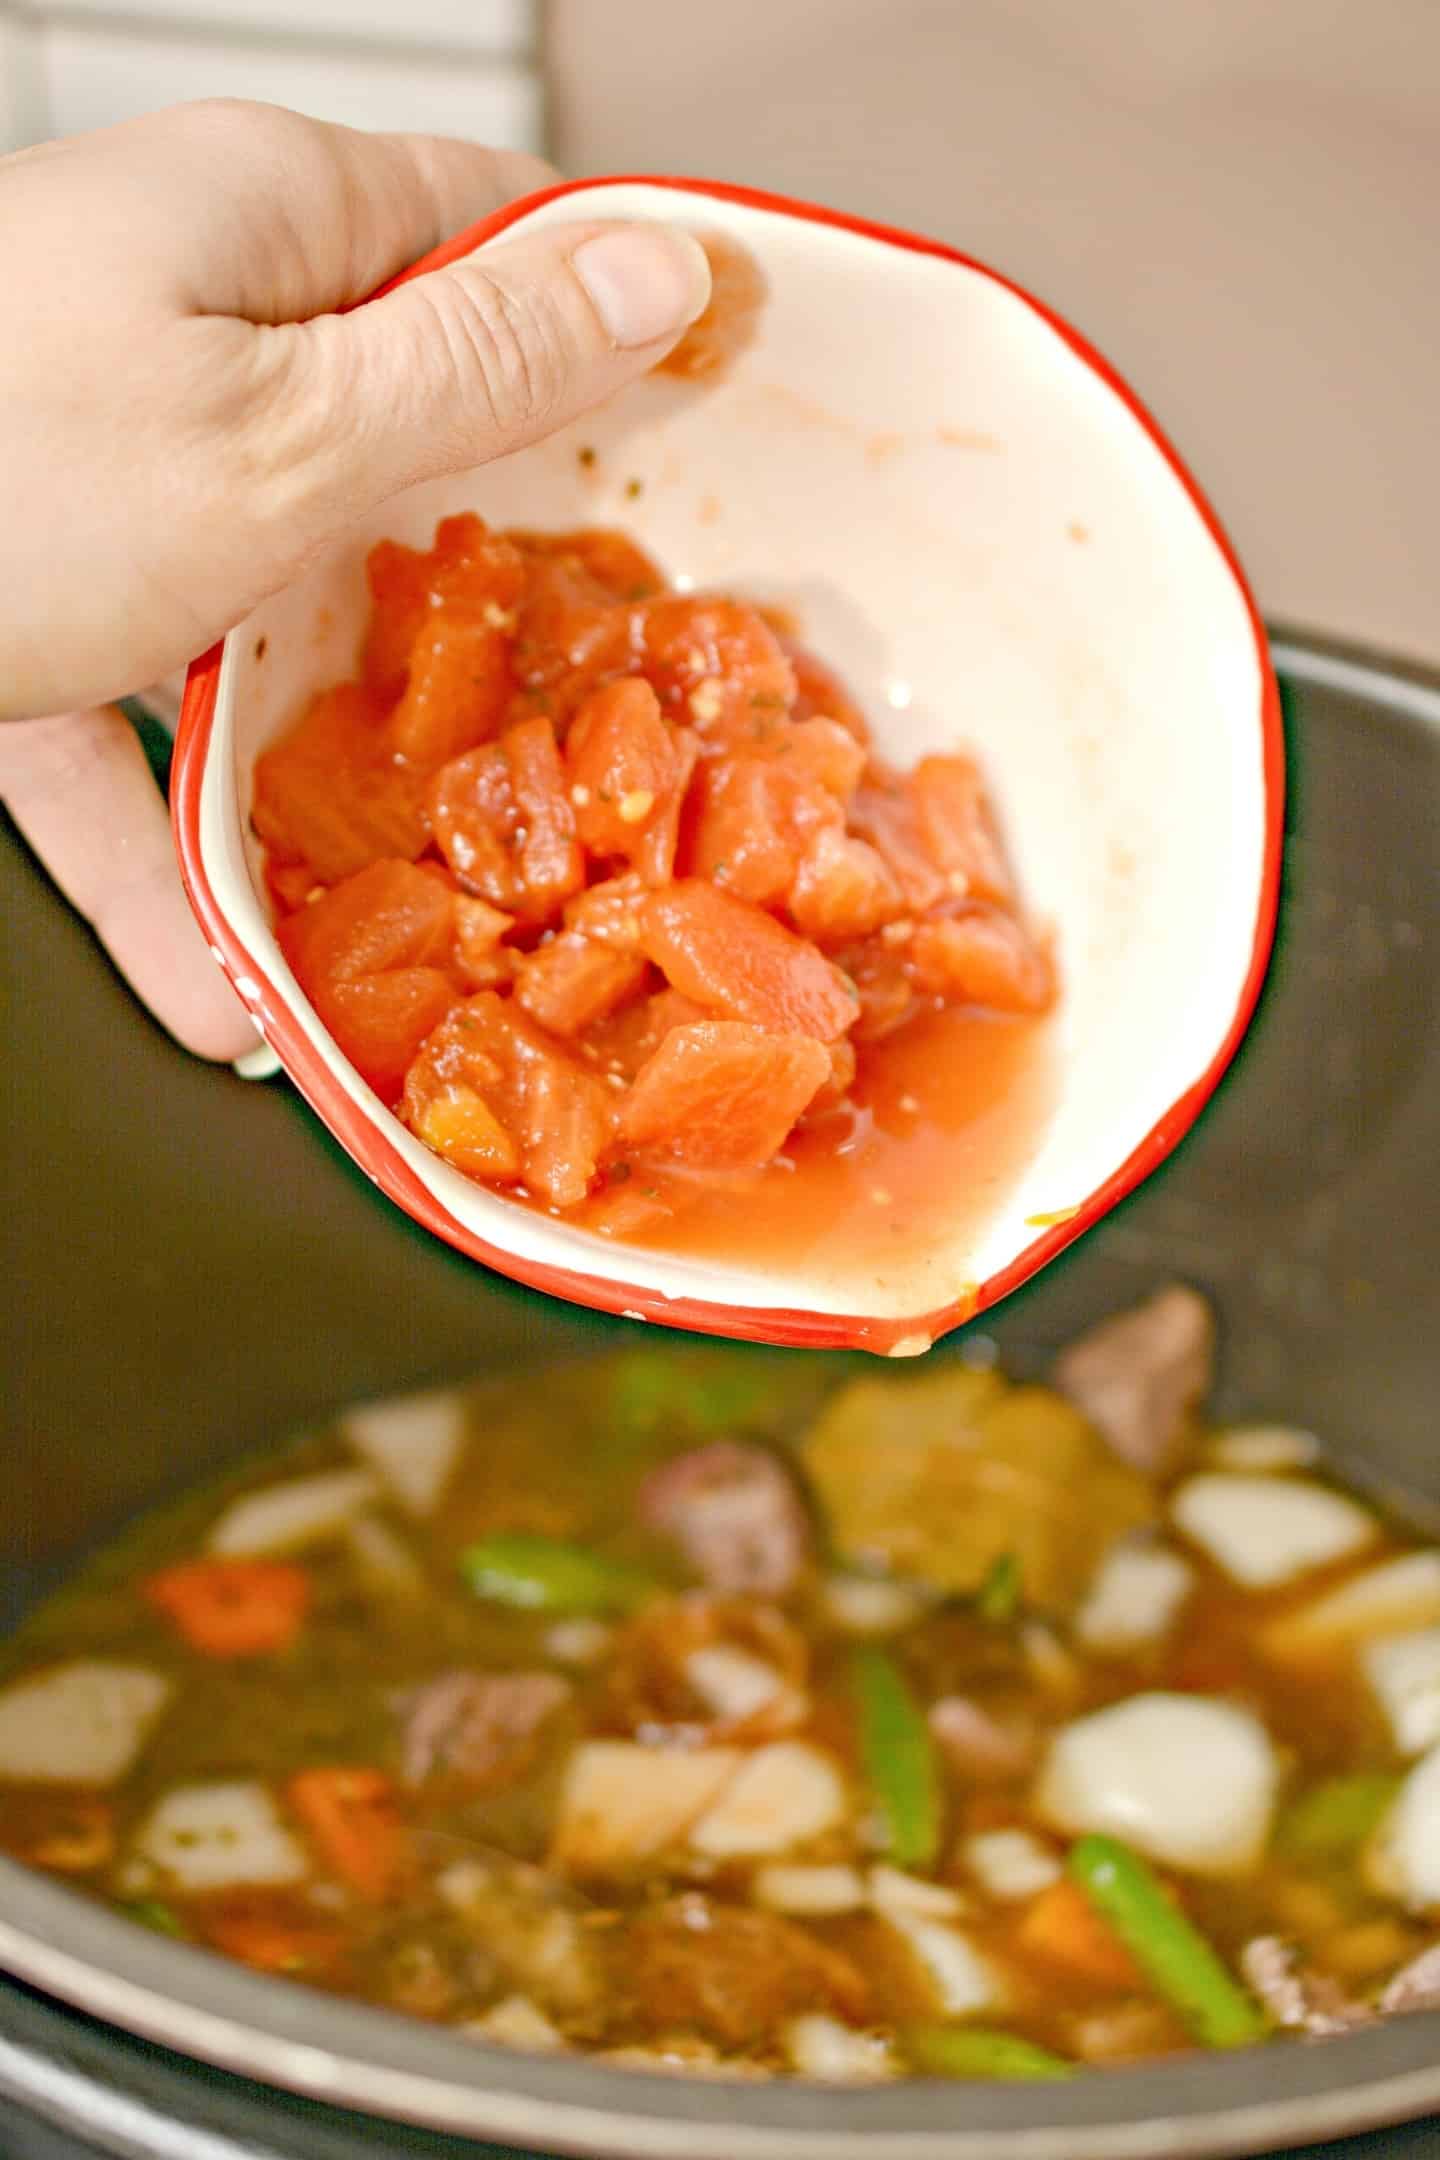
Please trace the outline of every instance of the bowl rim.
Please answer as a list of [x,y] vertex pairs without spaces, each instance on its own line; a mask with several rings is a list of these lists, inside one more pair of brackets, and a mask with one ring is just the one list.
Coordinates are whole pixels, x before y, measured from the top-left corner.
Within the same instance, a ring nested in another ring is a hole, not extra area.
[[1285,797],[1284,736],[1279,692],[1257,603],[1230,539],[1202,489],[1147,407],[1085,336],[1018,283],[948,243],[820,205],[729,182],[643,174],[612,174],[557,183],[512,202],[452,237],[354,304],[361,307],[412,280],[460,259],[541,209],[567,198],[640,187],[726,203],[832,229],[953,264],[988,280],[1020,301],[1118,398],[1176,478],[1220,557],[1245,609],[1255,650],[1264,816],[1261,869],[1249,958],[1229,1025],[1206,1065],[1115,1169],[1064,1218],[1046,1226],[999,1271],[932,1311],[890,1318],[670,1295],[657,1288],[517,1255],[462,1222],[414,1173],[374,1117],[347,1095],[310,1039],[291,1004],[232,926],[211,880],[201,837],[201,802],[228,634],[195,660],[188,671],[176,737],[171,790],[172,827],[185,890],[215,958],[254,1016],[264,1009],[263,1033],[293,1083],[370,1179],[416,1221],[456,1249],[511,1279],[588,1308],[681,1330],[789,1346],[864,1349],[898,1356],[922,1350],[1011,1294],[1113,1209],[1171,1154],[1199,1116],[1238,1050],[1258,1002],[1274,942],[1279,896]]

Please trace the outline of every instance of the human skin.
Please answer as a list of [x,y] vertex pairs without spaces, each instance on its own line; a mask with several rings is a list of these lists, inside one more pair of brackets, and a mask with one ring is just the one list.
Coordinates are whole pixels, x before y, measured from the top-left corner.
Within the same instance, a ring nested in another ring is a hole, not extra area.
[[133,732],[111,702],[170,675],[303,569],[354,520],[416,482],[484,463],[557,428],[654,364],[706,304],[709,271],[697,242],[671,227],[600,222],[553,226],[427,275],[355,313],[339,313],[454,232],[556,177],[539,160],[438,138],[360,134],[267,106],[217,100],[0,159],[0,228],[7,232],[7,333],[0,345],[0,594],[0,795],[37,854],[163,1024],[199,1055],[233,1058],[256,1046],[253,1028],[215,968],[182,897],[164,811]]

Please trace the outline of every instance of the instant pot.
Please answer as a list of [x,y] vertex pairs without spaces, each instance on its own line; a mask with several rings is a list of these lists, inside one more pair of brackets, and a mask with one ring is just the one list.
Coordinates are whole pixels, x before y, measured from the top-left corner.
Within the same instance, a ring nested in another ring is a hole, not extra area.
[[[0,849],[0,902],[8,927],[5,1340],[10,1431],[0,1489],[0,1624],[12,1619],[127,1517],[349,1399],[548,1360],[636,1331],[525,1292],[455,1257],[379,1199],[282,1082],[253,1086],[187,1059],[149,1024],[10,833]],[[1024,2087],[915,2084],[865,2091],[642,2078],[572,2062],[498,2055],[459,2037],[251,1974],[142,1932],[51,1882],[0,1862],[0,2153],[15,2160],[350,2160],[381,2153],[433,2160],[578,2152],[695,2160],[1165,2160],[1173,2156],[1314,2150],[1401,2160],[1440,2153],[1440,2014],[1415,2016],[1341,2038]],[[1284,910],[1273,971],[1252,1036],[1201,1126],[1169,1166],[1028,1289],[976,1324],[1017,1372],[1033,1371],[1088,1322],[1178,1274],[1214,1297],[1222,1326],[1222,1410],[1313,1426],[1360,1481],[1440,1506],[1440,679],[1298,635],[1278,639],[1291,761]]]

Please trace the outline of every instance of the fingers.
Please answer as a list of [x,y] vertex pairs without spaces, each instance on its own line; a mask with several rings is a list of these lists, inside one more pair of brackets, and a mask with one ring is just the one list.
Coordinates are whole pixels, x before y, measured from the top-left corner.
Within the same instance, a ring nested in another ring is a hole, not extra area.
[[315,538],[413,482],[489,461],[559,427],[653,366],[704,308],[711,288],[708,262],[697,240],[680,229],[656,223],[559,225],[483,248],[478,254],[406,285],[350,317],[327,317],[292,333],[277,401],[288,409],[284,480],[286,515],[294,513],[297,442],[303,511]]
[[203,1057],[228,1060],[256,1050],[257,1033],[212,958],[186,903],[174,858],[165,807],[132,728],[111,708],[0,727],[0,793],[17,825],[70,901],[83,914],[141,999],[179,1042]]
[[175,116],[178,131],[200,138],[212,158],[216,131],[234,143],[226,194],[238,207],[233,244],[222,257],[212,250],[188,264],[192,284],[183,299],[191,313],[224,313],[267,324],[304,321],[357,301],[441,243],[515,198],[553,184],[559,175],[539,158],[442,137],[370,133],[322,123],[277,108],[222,104],[184,109]]
[[50,250],[85,234],[88,277],[103,294],[113,290],[128,309],[184,316],[232,316],[258,323],[297,322],[357,300],[436,245],[515,197],[549,184],[558,176],[538,158],[437,137],[371,134],[321,122],[274,106],[235,100],[211,100],[174,108],[64,143],[47,164],[6,162],[6,198],[16,224]]

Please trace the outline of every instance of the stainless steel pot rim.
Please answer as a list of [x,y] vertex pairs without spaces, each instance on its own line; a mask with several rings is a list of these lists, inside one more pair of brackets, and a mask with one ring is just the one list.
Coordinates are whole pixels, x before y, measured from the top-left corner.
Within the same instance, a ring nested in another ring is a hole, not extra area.
[[551,2151],[644,2160],[710,2160],[911,2160],[1058,2160],[1165,2160],[1253,2151],[1414,2117],[1440,2106],[1440,2016],[1414,2017],[1317,2045],[1200,2057],[1048,2087],[944,2085],[921,2081],[866,2090],[689,2080],[516,2055],[354,2004],[272,1982],[199,1951],[144,1936],[130,1923],[4,1863],[0,1961],[24,1981],[98,2019],[196,2060],[330,2105],[442,2131]]
[[[1047,2088],[911,2083],[862,2091],[653,2077],[567,2060],[519,2056],[300,1988],[275,1984],[196,1950],[157,1939],[63,1887],[0,1861],[0,1966],[47,1995],[176,2054],[345,2110],[536,2150],[660,2160],[842,2160],[1118,2160],[1187,2160],[1324,2139],[1440,2109],[1440,2016],[1413,2017],[1334,2040],[1113,2072]],[[1435,676],[1294,635],[1276,641],[1275,663],[1291,679],[1365,699],[1440,732],[1440,684]],[[83,2131],[84,2097],[62,2063],[47,2067],[56,2089],[25,2092]],[[11,2081],[0,2047],[0,2092]]]

